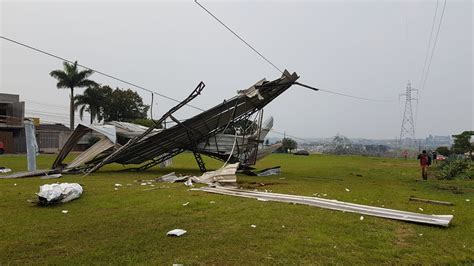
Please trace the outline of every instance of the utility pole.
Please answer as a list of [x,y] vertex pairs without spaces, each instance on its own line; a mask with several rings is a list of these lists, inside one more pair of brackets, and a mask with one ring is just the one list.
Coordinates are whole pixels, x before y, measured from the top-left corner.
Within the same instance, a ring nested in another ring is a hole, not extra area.
[[417,101],[417,99],[412,97],[412,92],[418,90],[411,87],[410,81],[409,80],[406,89],[406,93],[399,95],[401,96],[405,96],[406,99],[405,104],[403,119],[402,121],[400,134],[399,143],[400,148],[405,147],[413,147],[416,145],[415,128],[414,122],[413,115],[412,101]]

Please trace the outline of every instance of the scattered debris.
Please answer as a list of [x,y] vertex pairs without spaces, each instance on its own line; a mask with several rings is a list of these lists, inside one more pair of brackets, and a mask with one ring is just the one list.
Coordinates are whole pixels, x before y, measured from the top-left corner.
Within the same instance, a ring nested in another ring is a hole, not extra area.
[[168,232],[167,233],[168,236],[174,236],[178,237],[185,234],[186,232],[187,234],[187,231],[182,229],[176,229],[172,230]]
[[266,202],[269,200],[261,198],[257,198],[258,201],[262,201]]
[[155,179],[155,181],[160,182],[167,182],[171,183],[183,181],[187,180],[189,177],[190,176],[185,176],[179,177],[174,173],[176,172],[172,172],[170,173]]
[[281,166],[278,166],[274,167],[261,170],[261,171],[256,175],[261,177],[263,176],[280,175],[281,173]]
[[79,198],[83,192],[82,186],[76,183],[56,183],[54,184],[48,184],[40,186],[38,196],[40,206],[41,205],[47,205],[61,202],[63,203]]
[[62,177],[62,174],[58,174],[60,173],[56,174],[48,174],[50,175],[46,174],[45,176],[40,177],[40,179],[56,179]]
[[215,204],[215,201],[210,201],[210,204]]
[[113,185],[116,187],[122,187],[122,184],[116,183],[118,184]]
[[364,205],[349,203],[321,198],[310,197],[275,193],[264,192],[244,190],[235,188],[225,187],[202,187],[191,190],[195,190],[213,193],[227,195],[256,199],[261,198],[265,199],[269,201],[273,201],[307,205],[346,212],[350,212],[379,217],[427,224],[443,226],[448,226],[454,215],[430,215],[396,210]]
[[465,199],[466,202],[470,202],[470,199]]
[[144,191],[148,191],[160,189],[167,189],[171,187],[165,186],[161,186],[159,187],[154,187],[142,190]]
[[424,209],[420,207],[419,206],[418,210],[423,211],[424,211]]
[[12,171],[10,168],[0,167],[0,173],[7,173]]
[[56,170],[47,169],[49,170],[38,170],[27,172],[23,172],[15,173],[8,175],[4,175],[0,176],[0,179],[7,179],[22,178],[40,176],[49,175],[58,173],[61,171],[58,169],[54,169]]
[[190,202],[187,202],[181,205],[186,206],[189,204],[189,203]]
[[239,163],[234,163],[236,164],[229,164],[217,170],[213,171],[209,171],[202,174],[202,176],[198,177],[195,176],[190,178],[193,182],[198,183],[210,184],[215,183],[235,183],[237,182],[235,174],[239,165]]
[[256,228],[257,226],[253,224],[251,226],[252,228]]
[[350,189],[346,188],[345,189],[346,192],[350,192]]
[[364,216],[360,216],[360,221],[363,221],[364,220]]
[[454,205],[450,202],[448,202],[442,201],[434,200],[419,198],[412,196],[410,196],[409,200],[411,201],[415,201],[429,203],[441,205]]
[[185,185],[189,187],[193,187],[193,184],[191,179],[189,179],[185,181],[184,184]]
[[68,210],[62,210],[62,213],[67,214],[68,212]]
[[423,236],[423,233],[420,233],[419,236]]
[[15,186],[17,186],[17,183],[12,184]]

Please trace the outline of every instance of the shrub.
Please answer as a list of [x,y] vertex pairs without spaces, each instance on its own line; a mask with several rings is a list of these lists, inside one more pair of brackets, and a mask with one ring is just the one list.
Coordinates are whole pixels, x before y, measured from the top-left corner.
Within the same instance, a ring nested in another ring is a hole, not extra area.
[[439,178],[443,179],[447,179],[449,180],[457,178],[467,178],[472,179],[474,170],[472,164],[470,160],[453,158],[445,161],[439,166],[436,172]]

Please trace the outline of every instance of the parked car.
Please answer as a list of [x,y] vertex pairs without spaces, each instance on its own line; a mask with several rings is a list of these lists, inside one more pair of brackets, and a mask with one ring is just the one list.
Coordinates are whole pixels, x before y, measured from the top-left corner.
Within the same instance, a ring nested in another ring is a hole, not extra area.
[[447,159],[446,157],[440,154],[437,154],[436,159],[438,161],[443,161]]
[[295,152],[294,155],[299,155],[308,156],[310,155],[308,151],[304,150],[299,150]]

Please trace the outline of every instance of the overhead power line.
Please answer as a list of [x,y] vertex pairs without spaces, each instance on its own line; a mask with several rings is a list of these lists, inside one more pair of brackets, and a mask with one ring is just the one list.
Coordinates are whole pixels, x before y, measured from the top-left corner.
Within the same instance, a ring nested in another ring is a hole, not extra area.
[[426,72],[421,88],[420,95],[421,95],[424,89],[429,72],[433,57],[437,42],[440,30],[444,15],[446,4],[447,0],[445,0],[444,3],[441,15],[438,26],[433,47],[428,65]]
[[424,78],[426,67],[428,60],[430,50],[431,46],[432,38],[434,30],[434,27],[437,15],[438,8],[439,4],[439,0],[436,1],[436,6],[435,11],[433,17],[430,35],[428,45],[426,52],[425,58],[422,70],[422,75],[421,75],[419,87],[420,87],[421,89]]
[[[181,101],[176,99],[157,92],[151,90],[144,87],[128,81],[119,78],[101,71],[78,63],[77,65],[81,67],[95,72],[96,73],[115,80],[129,85],[134,87],[162,97],[172,101],[180,103]],[[8,38],[4,36],[0,36],[0,38],[5,40],[27,48],[38,52],[55,58],[69,63],[74,64],[74,61],[65,58],[43,50],[21,42]],[[201,111],[205,111],[198,107],[189,104],[185,104],[188,106]]]
[[69,106],[61,105],[57,105],[46,103],[36,101],[27,99],[24,99],[24,101],[26,101],[28,103],[44,106],[53,107],[64,109],[68,109],[69,111]]
[[[205,7],[196,0],[193,1],[198,5],[207,13],[234,35],[247,46],[257,54],[268,63],[281,73],[283,73],[283,71],[273,63],[271,61],[255,48],[251,45],[238,34],[228,26],[221,20]],[[295,83],[295,84],[317,91],[321,91],[341,96],[353,98],[363,100],[381,102],[392,102],[392,101],[373,99],[356,96],[337,92],[332,91],[318,88],[300,83],[296,82]]]
[[281,73],[283,73],[283,71],[262,54],[258,51],[251,45],[240,36],[234,31],[224,23],[212,13],[202,5],[196,0],[193,1],[198,5],[217,21],[234,35],[245,44],[252,50],[277,70]]

